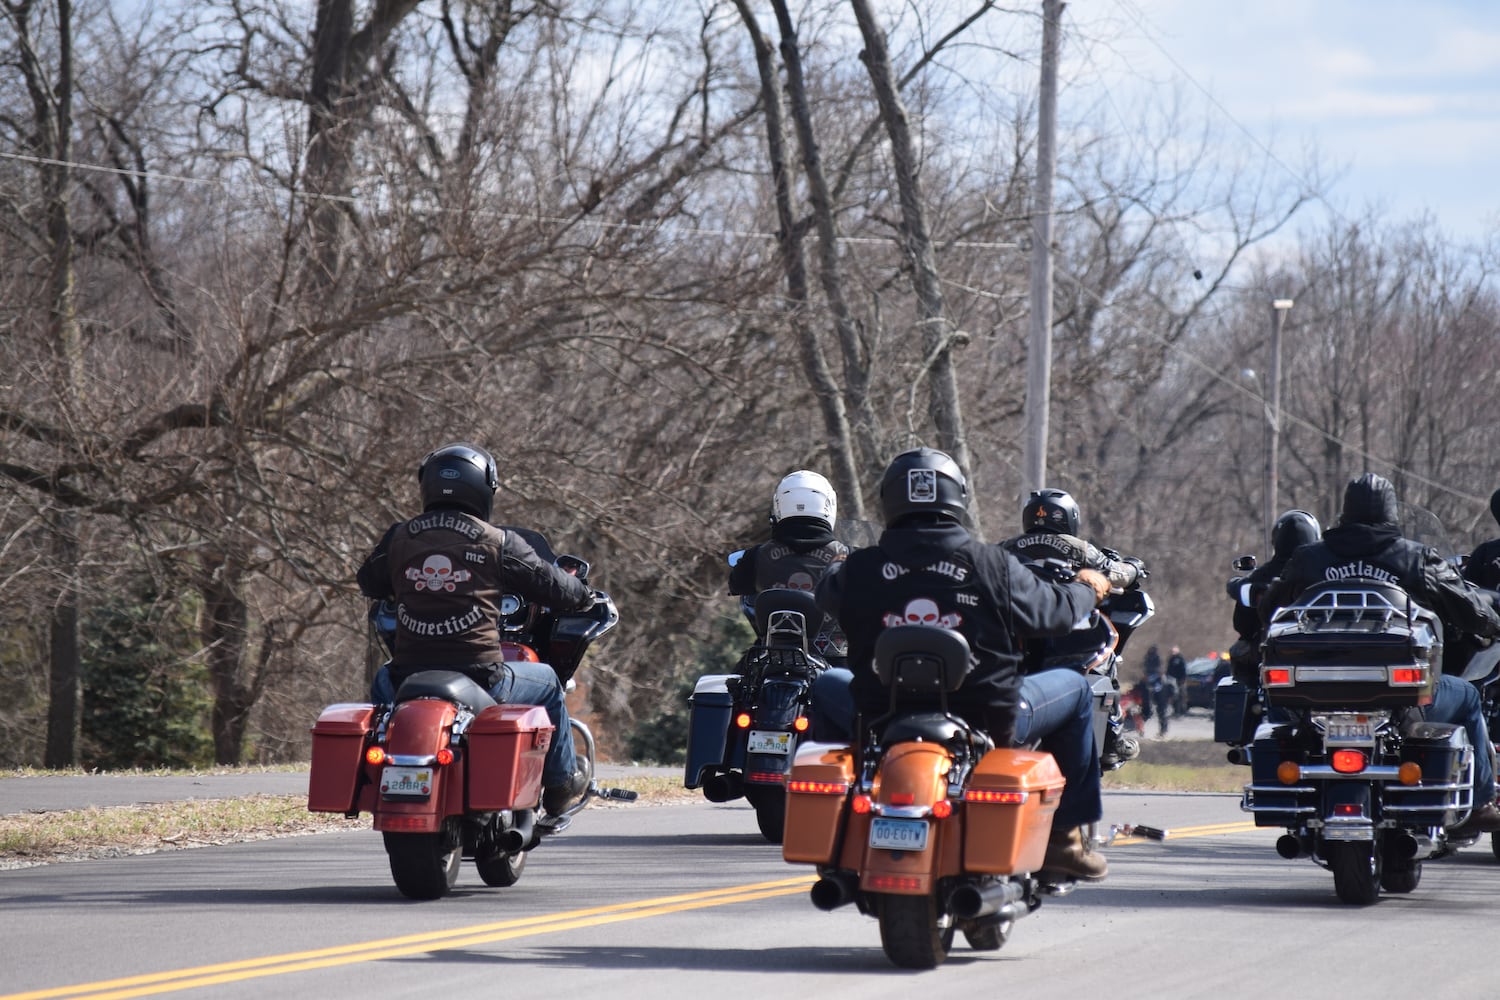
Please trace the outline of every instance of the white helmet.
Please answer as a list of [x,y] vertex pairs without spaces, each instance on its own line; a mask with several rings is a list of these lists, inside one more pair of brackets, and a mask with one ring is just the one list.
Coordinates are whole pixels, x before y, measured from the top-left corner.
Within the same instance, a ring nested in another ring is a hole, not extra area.
[[788,475],[779,483],[773,496],[771,519],[773,523],[789,517],[811,517],[823,521],[831,528],[836,518],[837,501],[835,492],[828,480],[820,474],[801,469]]

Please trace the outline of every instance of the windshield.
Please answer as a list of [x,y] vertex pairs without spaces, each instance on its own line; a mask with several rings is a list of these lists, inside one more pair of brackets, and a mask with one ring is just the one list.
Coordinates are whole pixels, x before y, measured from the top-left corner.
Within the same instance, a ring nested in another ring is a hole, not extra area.
[[1448,537],[1446,530],[1435,514],[1425,508],[1402,502],[1397,505],[1401,532],[1404,537],[1436,550],[1445,559],[1453,559],[1458,553]]

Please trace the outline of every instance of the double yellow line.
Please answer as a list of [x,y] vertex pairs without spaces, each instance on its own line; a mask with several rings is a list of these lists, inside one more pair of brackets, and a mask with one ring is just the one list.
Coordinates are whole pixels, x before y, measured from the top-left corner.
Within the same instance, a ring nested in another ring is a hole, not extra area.
[[0,1000],[120,1000],[206,986],[470,946],[578,928],[603,925],[654,916],[805,892],[815,878],[801,877],[491,923],[306,951],[0,996]]

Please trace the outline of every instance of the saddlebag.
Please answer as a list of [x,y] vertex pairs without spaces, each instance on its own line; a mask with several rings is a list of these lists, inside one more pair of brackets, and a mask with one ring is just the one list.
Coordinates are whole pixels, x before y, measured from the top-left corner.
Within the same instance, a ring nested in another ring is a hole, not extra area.
[[798,748],[787,783],[786,819],[783,842],[783,856],[785,861],[827,865],[833,863],[854,777],[854,750],[849,745],[809,742]]
[[373,704],[357,703],[341,703],[325,707],[312,729],[312,751],[309,777],[308,810],[315,812],[349,813],[354,810],[368,736],[373,728],[376,708]]
[[555,731],[544,709],[538,706],[502,704],[484,709],[469,726],[466,768],[466,807],[473,812],[535,807],[540,800],[545,754]]
[[1473,804],[1470,766],[1473,750],[1461,725],[1411,721],[1404,728],[1400,754],[1402,762],[1415,762],[1421,767],[1421,784],[1410,786],[1393,786],[1388,790],[1386,811],[1398,815],[1404,824],[1412,826],[1450,826]]
[[998,874],[1037,871],[1042,866],[1052,824],[1065,781],[1053,757],[1049,753],[1003,748],[988,751],[976,767],[965,790],[963,868],[966,872]]
[[[728,674],[724,675],[705,675],[698,679],[693,694],[689,697],[690,711],[689,737],[684,775],[685,788],[699,788],[706,773],[712,774],[724,769],[727,738],[733,710],[733,698],[727,683],[740,675]],[[736,765],[740,762],[727,762]]]
[[1244,683],[1227,677],[1220,680],[1215,689],[1213,703],[1214,721],[1213,742],[1242,746],[1252,743],[1260,715],[1260,707],[1254,690]]

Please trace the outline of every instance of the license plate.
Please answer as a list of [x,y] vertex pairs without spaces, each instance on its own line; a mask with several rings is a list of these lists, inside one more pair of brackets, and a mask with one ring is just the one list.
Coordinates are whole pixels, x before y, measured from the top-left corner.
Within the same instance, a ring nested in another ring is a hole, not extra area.
[[929,824],[927,820],[917,819],[903,819],[884,817],[874,817],[871,824],[869,846],[876,848],[905,851],[922,851],[927,849]]
[[787,755],[791,752],[793,736],[791,732],[779,731],[768,731],[750,730],[747,739],[747,752],[754,753]]
[[1326,744],[1368,744],[1374,741],[1375,722],[1368,716],[1350,714],[1329,716],[1324,722],[1324,738]]
[[431,793],[433,771],[432,767],[415,767],[387,766],[382,770],[381,785],[381,793],[387,797],[427,798]]

